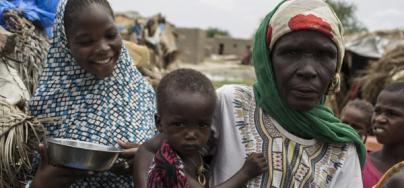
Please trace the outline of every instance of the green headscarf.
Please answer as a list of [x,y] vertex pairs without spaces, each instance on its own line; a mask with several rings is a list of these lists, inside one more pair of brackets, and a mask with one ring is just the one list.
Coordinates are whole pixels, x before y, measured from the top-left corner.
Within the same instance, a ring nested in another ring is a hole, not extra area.
[[[294,134],[298,133],[298,135],[307,138],[313,138],[326,143],[354,143],[362,168],[365,161],[366,151],[361,139],[354,129],[348,125],[343,123],[335,116],[331,110],[324,105],[324,100],[318,105],[308,112],[303,112],[292,109],[288,105],[284,103],[280,97],[275,83],[270,54],[271,49],[268,50],[267,35],[268,26],[275,13],[280,9],[285,10],[284,4],[290,4],[296,1],[303,1],[306,7],[300,9],[310,12],[310,2],[299,0],[283,1],[271,12],[265,17],[257,31],[255,36],[253,46],[252,59],[256,74],[257,80],[253,85],[256,102],[262,109],[279,123],[283,127],[288,131]],[[314,27],[312,28],[301,28],[308,29],[318,30]],[[331,9],[327,6],[327,8],[334,14]],[[317,5],[319,0],[309,0],[316,1]],[[296,6],[292,7],[296,10]],[[270,42],[275,44],[275,41]],[[339,59],[342,62],[341,56]],[[336,71],[339,72],[339,67]]]

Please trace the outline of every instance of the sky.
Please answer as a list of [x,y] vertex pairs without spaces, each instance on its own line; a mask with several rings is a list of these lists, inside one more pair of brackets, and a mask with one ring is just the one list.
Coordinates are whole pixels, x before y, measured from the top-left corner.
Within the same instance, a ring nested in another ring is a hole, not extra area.
[[[229,31],[232,36],[240,38],[250,38],[254,33],[259,24],[260,20],[281,0],[274,0],[110,0],[112,8],[116,11],[134,10],[147,17],[161,12],[169,22],[173,23],[178,27],[185,27],[192,28],[196,27],[204,29],[211,27],[215,27]],[[360,21],[371,31],[383,29],[387,29],[404,28],[404,13],[403,9],[404,5],[404,0],[344,0],[347,2],[353,3],[357,6],[356,17]]]

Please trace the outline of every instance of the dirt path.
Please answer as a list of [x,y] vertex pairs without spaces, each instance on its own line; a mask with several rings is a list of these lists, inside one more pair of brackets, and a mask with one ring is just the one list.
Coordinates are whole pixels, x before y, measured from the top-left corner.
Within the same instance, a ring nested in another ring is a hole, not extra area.
[[251,84],[255,79],[255,75],[254,70],[252,66],[244,65],[240,65],[238,61],[206,61],[199,64],[195,64],[179,63],[178,66],[180,68],[191,68],[199,71],[203,73],[208,76],[217,87],[224,84],[236,83],[241,84]]

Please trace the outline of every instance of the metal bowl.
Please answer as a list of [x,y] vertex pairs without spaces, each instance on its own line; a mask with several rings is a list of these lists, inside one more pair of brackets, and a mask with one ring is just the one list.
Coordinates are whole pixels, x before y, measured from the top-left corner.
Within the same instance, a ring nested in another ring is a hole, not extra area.
[[75,140],[68,139],[54,138],[48,138],[47,141],[47,148],[48,158],[51,164],[84,170],[99,171],[105,171],[110,169],[118,157],[119,153],[123,150],[110,146]]

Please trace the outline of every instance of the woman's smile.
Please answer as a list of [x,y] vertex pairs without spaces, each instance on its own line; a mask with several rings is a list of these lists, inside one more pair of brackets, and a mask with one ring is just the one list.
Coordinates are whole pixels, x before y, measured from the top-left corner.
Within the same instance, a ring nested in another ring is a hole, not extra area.
[[113,57],[109,57],[107,58],[95,60],[92,62],[96,63],[94,64],[105,65],[113,63],[112,58]]

